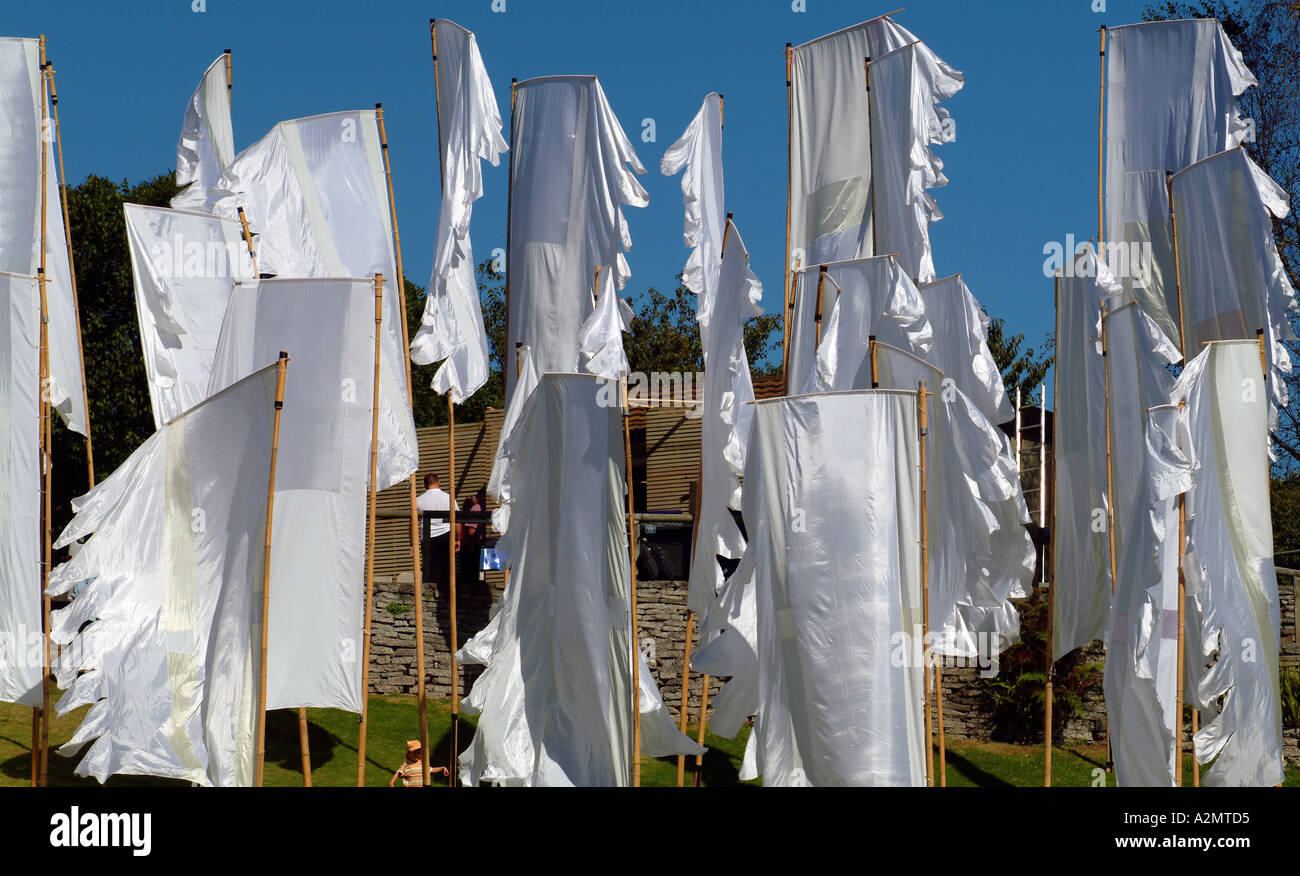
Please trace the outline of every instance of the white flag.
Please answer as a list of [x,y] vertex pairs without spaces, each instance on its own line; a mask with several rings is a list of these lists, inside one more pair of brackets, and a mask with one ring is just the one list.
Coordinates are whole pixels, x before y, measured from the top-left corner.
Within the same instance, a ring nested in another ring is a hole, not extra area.
[[124,208],[142,350],[156,429],[207,397],[213,359],[230,295],[236,281],[252,279],[252,264],[237,221],[202,213],[128,204]]
[[1110,271],[1122,285],[1126,300],[1134,299],[1172,342],[1179,343],[1179,307],[1173,253],[1173,242],[1167,179],[1167,174],[1162,170],[1129,171],[1119,182],[1123,186],[1118,223],[1107,235],[1114,241],[1105,245],[1102,254]]
[[999,367],[988,345],[987,334],[990,320],[959,274],[918,286],[933,334],[930,352],[926,357],[974,403],[991,423],[1000,424],[1014,419],[1014,414]]
[[229,92],[225,75],[227,55],[222,54],[208,67],[186,107],[181,134],[177,149],[176,185],[184,189],[170,201],[173,208],[209,212],[216,197],[220,195],[217,184],[235,156]]
[[[460,757],[461,778],[466,784],[620,786],[630,784],[632,748],[632,654],[623,434],[618,407],[600,403],[600,381],[593,376],[546,374],[530,395],[506,450],[522,473],[511,496],[517,519],[497,547],[511,566],[511,577],[487,628],[463,647],[462,661],[485,660],[487,666],[463,704],[463,713],[480,715],[474,739]],[[677,731],[638,648],[643,757],[703,753],[703,749]]]
[[702,617],[711,608],[724,577],[715,556],[740,558],[746,543],[729,509],[741,509],[741,487],[739,476],[743,474],[753,414],[753,386],[743,337],[745,320],[761,314],[762,285],[750,268],[748,252],[734,222],[725,231],[725,245],[718,284],[709,306],[698,314],[705,365],[704,384],[701,399],[701,475],[699,509],[693,535],[695,542],[689,579],[688,608]]
[[63,647],[55,675],[66,692],[58,704],[59,715],[89,703],[91,707],[62,753],[73,755],[91,743],[75,771],[104,781],[113,774],[158,776],[217,786],[250,786],[254,782],[264,560],[277,367],[270,365],[179,416],[150,437],[112,475],[74,503],[76,515],[54,545],[59,548],[90,535],[82,550],[52,573],[48,594],[59,595],[90,578],[82,593],[52,616],[52,640]]
[[411,343],[411,360],[419,365],[442,361],[431,386],[440,394],[450,392],[453,402],[462,403],[487,381],[489,374],[489,352],[480,303],[469,232],[473,203],[484,194],[481,161],[487,160],[495,167],[508,147],[501,136],[502,118],[473,33],[445,19],[435,22],[438,52],[438,111],[442,157],[442,196],[432,274],[421,324]]
[[1188,502],[1187,552],[1183,562],[1194,632],[1188,636],[1188,661],[1194,681],[1187,698],[1202,713],[1203,723],[1195,738],[1195,755],[1201,764],[1213,763],[1202,775],[1206,786],[1271,786],[1283,781],[1281,711],[1279,681],[1280,614],[1274,562],[1270,509],[1266,395],[1257,344],[1247,341],[1213,342],[1188,365],[1174,387],[1173,401],[1184,400],[1195,467]]
[[666,150],[661,163],[661,173],[670,176],[684,170],[681,182],[685,212],[684,243],[692,249],[683,273],[683,284],[700,297],[697,313],[706,313],[711,309],[713,296],[717,288],[726,220],[724,180],[722,162],[722,98],[716,93],[710,93],[682,136]]
[[0,272],[0,398],[0,529],[0,701],[38,707],[42,701],[43,632],[41,597],[41,463],[40,440],[41,424],[39,371],[40,313],[39,291],[34,277]]
[[293,351],[293,373],[287,383],[281,427],[272,552],[268,682],[268,708],[318,707],[362,711],[362,629],[367,510],[375,356],[374,281],[340,279],[276,279],[237,284],[232,295],[212,365],[213,394],[250,373],[281,350]]
[[871,149],[875,246],[878,253],[896,253],[904,270],[918,282],[929,282],[936,277],[929,237],[929,224],[942,218],[936,202],[926,190],[946,185],[942,162],[929,147],[955,140],[955,130],[947,110],[936,103],[956,93],[962,86],[961,74],[934,63],[927,69],[928,58],[923,44],[906,45],[870,62]]
[[[719,704],[736,688],[751,699],[741,706],[726,702],[728,712],[757,712],[742,779],[761,774],[765,785],[922,785],[925,771],[921,642],[919,430],[916,393],[867,391],[773,399],[758,403],[745,475],[744,514],[750,537],[742,566],[728,579],[713,618],[745,618],[744,602],[751,603],[753,639],[745,643],[745,628],[726,625],[726,634],[712,637],[691,662],[699,671],[731,676]],[[715,732],[735,731],[734,719],[728,726],[711,725]]]

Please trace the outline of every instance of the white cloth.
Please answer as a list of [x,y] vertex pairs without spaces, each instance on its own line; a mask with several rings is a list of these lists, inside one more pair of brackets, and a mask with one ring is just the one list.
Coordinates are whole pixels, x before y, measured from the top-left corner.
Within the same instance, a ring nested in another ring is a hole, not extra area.
[[1053,660],[1104,635],[1112,599],[1106,492],[1105,374],[1101,353],[1101,309],[1104,302],[1111,307],[1122,293],[1121,286],[1090,247],[1084,254],[1071,260],[1070,270],[1058,279],[1056,333],[1054,446],[1056,474],[1055,512],[1052,544],[1055,593],[1052,648]]
[[926,190],[946,185],[942,162],[929,147],[955,140],[955,127],[951,125],[948,111],[936,103],[956,93],[963,85],[961,74],[935,61],[921,43],[906,45],[870,61],[871,152],[876,253],[896,253],[906,273],[918,282],[929,282],[936,277],[929,237],[929,225],[943,217],[934,199]]
[[[488,626],[462,648],[461,661],[487,663],[462,706],[462,713],[480,716],[472,743],[460,756],[460,775],[467,785],[629,785],[632,749],[632,653],[623,433],[619,408],[598,403],[599,380],[593,376],[547,374],[526,400],[526,407],[507,449],[520,473],[511,497],[519,512],[497,549],[511,565],[511,577]],[[677,731],[638,648],[642,757],[703,753],[703,749]]]
[[[1273,402],[1284,408],[1289,402],[1285,378],[1293,366],[1284,341],[1296,340],[1290,319],[1296,308],[1296,293],[1282,263],[1273,230],[1274,221],[1289,214],[1288,194],[1250,159],[1242,147],[1211,156],[1173,176],[1186,344],[1189,351],[1199,351],[1204,343],[1216,340],[1256,340],[1256,330],[1263,329]],[[1277,411],[1271,408],[1270,425],[1276,427]]]
[[[791,61],[790,160],[790,238],[787,264],[791,270],[832,261],[875,255],[872,246],[872,183],[871,127],[866,90],[866,58],[879,58],[894,50],[918,41],[914,34],[885,16],[835,32],[793,48]],[[916,48],[926,75],[951,85],[942,89],[942,100],[961,87],[962,75],[938,58],[928,47],[921,43]]]
[[[420,512],[429,511],[450,511],[450,496],[443,490],[436,487],[423,492],[417,499],[417,508]],[[450,524],[449,519],[434,519],[429,522],[428,529],[428,537],[437,538],[450,533]]]
[[184,189],[170,201],[173,208],[209,212],[218,193],[218,182],[235,156],[229,92],[225,75],[226,56],[222,54],[206,69],[198,86],[186,106],[181,135],[177,148],[176,185]]
[[744,779],[761,773],[765,785],[920,785],[924,783],[923,672],[919,651],[921,626],[919,438],[916,393],[866,391],[774,399],[757,403],[745,478],[744,508],[750,539],[741,567],[728,579],[713,616],[726,633],[712,636],[691,662],[698,671],[731,677],[719,698],[711,727],[715,733],[734,733],[745,710],[756,714]]
[[601,288],[595,307],[579,330],[579,349],[584,370],[605,380],[610,381],[625,377],[631,372],[623,341],[623,333],[630,330],[634,314],[629,304],[618,293],[614,271],[605,271],[601,278]]
[[330,279],[276,279],[237,284],[232,295],[213,362],[210,392],[215,393],[286,352],[292,357],[281,423],[271,574],[270,652],[268,670],[268,708],[325,707],[360,713],[362,703],[360,658],[375,349],[373,281]]
[[730,509],[741,509],[741,484],[752,421],[754,393],[743,336],[745,320],[761,314],[762,285],[750,268],[748,252],[734,223],[726,231],[725,246],[716,293],[698,315],[705,367],[701,406],[701,476],[699,510],[693,533],[695,541],[689,578],[688,609],[701,616],[710,609],[724,580],[716,556],[739,559],[746,545]]
[[987,335],[990,320],[959,274],[917,286],[933,335],[930,351],[926,357],[974,403],[991,423],[999,424],[1011,421],[1015,416],[999,367],[988,346]]
[[1173,388],[1173,400],[1186,400],[1187,433],[1194,456],[1192,491],[1187,498],[1188,540],[1184,564],[1192,633],[1187,638],[1190,685],[1187,700],[1202,712],[1203,723],[1194,740],[1197,761],[1212,764],[1202,775],[1207,786],[1271,786],[1283,780],[1279,663],[1280,613],[1274,565],[1269,496],[1266,399],[1257,345],[1249,341],[1214,342],[1189,364]]
[[661,161],[661,172],[668,177],[684,170],[681,182],[685,214],[684,242],[691,250],[683,272],[683,284],[698,296],[697,313],[707,313],[711,308],[718,281],[726,220],[724,178],[721,153],[723,126],[721,96],[710,92],[682,136],[668,148]]
[[1241,144],[1250,129],[1234,98],[1257,82],[1217,20],[1208,18],[1150,22],[1107,29],[1106,50],[1106,112],[1105,229],[1107,240],[1115,240],[1129,212],[1125,204],[1126,175],[1135,171],[1179,171],[1197,161]]
[[74,503],[76,515],[55,544],[59,548],[93,532],[80,553],[53,571],[48,594],[61,595],[83,580],[93,578],[78,598],[53,614],[51,639],[64,648],[55,668],[58,682],[66,691],[57,706],[61,715],[87,703],[92,706],[61,753],[74,755],[91,742],[75,771],[104,781],[113,774],[158,776],[217,786],[250,786],[254,780],[268,486],[271,466],[276,367],[260,370],[176,418],[144,442],[112,475]]
[[1127,172],[1121,181],[1123,185],[1122,216],[1116,217],[1119,224],[1107,234],[1118,243],[1109,243],[1103,255],[1111,272],[1121,283],[1126,299],[1136,300],[1147,314],[1173,342],[1179,343],[1179,326],[1178,293],[1173,256],[1173,243],[1166,172],[1161,169]]
[[214,354],[234,282],[252,279],[252,264],[237,221],[195,212],[128,204],[124,207],[141,343],[156,429],[207,397]]
[[28,276],[0,272],[0,496],[5,497],[0,503],[0,701],[38,707],[42,701],[41,681],[43,638],[41,589],[41,478],[39,373],[40,305],[36,279]]
[[213,213],[234,219],[241,205],[255,235],[258,272],[288,277],[370,278],[381,272],[384,277],[381,401],[380,489],[406,479],[418,466],[418,447],[407,387],[402,319],[404,295],[397,285],[390,212],[376,114],[371,110],[332,113],[278,123],[265,137],[239,154],[219,183],[223,196],[213,204]]
[[497,167],[500,155],[509,148],[501,136],[502,118],[473,33],[444,18],[434,23],[438,50],[438,110],[442,174],[442,196],[432,272],[423,317],[411,344],[411,360],[419,365],[442,361],[431,386],[440,394],[450,393],[454,403],[461,403],[483,385],[489,377],[488,344],[482,316],[469,231],[473,204],[483,194],[482,159]]

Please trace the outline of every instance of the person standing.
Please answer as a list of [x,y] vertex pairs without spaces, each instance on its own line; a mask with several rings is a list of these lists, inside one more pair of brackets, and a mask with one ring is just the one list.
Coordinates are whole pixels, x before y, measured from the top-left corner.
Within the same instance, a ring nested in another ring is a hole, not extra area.
[[[424,557],[422,564],[424,582],[445,585],[448,579],[448,566],[450,554],[450,524],[448,518],[429,518],[427,525],[422,526],[422,542]],[[447,512],[450,508],[450,496],[441,488],[439,475],[430,473],[425,476],[426,491],[417,498],[417,508],[420,512],[435,511]]]

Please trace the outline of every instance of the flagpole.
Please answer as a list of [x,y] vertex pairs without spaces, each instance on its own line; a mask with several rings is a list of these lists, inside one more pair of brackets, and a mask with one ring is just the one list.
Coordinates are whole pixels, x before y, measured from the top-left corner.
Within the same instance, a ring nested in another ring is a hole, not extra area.
[[[1045,745],[1044,752],[1044,787],[1052,787],[1052,743],[1053,735],[1052,716],[1054,701],[1053,683],[1055,662],[1054,657],[1054,622],[1055,598],[1054,555],[1048,545],[1045,549],[1045,561],[1053,564],[1047,595],[1047,614],[1045,660],[1045,703],[1044,726]],[[1056,327],[1056,337],[1060,337],[1059,324],[1060,272],[1054,276],[1054,304]],[[1054,397],[1057,397],[1057,370],[1053,365]],[[1055,447],[1056,424],[1054,420],[1053,429]],[[1040,484],[1040,489],[1045,488],[1045,481]]]
[[1099,110],[1098,180],[1097,184],[1098,204],[1098,246],[1104,246],[1105,239],[1104,210],[1104,157],[1105,135],[1105,102],[1106,84],[1105,80],[1106,64],[1106,52],[1108,32],[1107,27],[1103,25],[1100,29],[1100,87]]
[[1166,185],[1169,204],[1169,215],[1171,226],[1171,235],[1175,273],[1175,283],[1179,324],[1179,346],[1185,363],[1187,360],[1187,354],[1182,297],[1181,292],[1181,268],[1179,262],[1179,251],[1176,216],[1173,193],[1173,172],[1166,170]]
[[375,529],[377,497],[380,372],[380,345],[382,336],[383,274],[376,274],[374,279],[375,299],[375,343],[372,403],[372,422],[368,500],[367,543],[365,562],[365,609],[363,630],[362,695],[359,739],[357,753],[357,787],[363,787],[365,782],[365,758],[368,717],[368,691],[374,588]]
[[787,96],[787,189],[785,231],[785,265],[783,279],[785,286],[783,297],[783,350],[782,371],[783,389],[787,394],[789,390],[788,367],[791,310],[793,305],[792,297],[794,285],[790,255],[791,225],[792,170],[792,103],[793,99],[792,84],[792,70],[793,48],[791,43],[787,41],[785,51],[786,86]]
[[[510,96],[510,136],[508,158],[507,203],[506,246],[506,262],[504,294],[505,302],[505,349],[509,350],[512,340],[510,330],[510,291],[512,210],[513,196],[513,168],[515,149],[515,111],[517,78],[512,78]],[[516,382],[518,381],[520,369],[519,364],[518,342],[514,342],[516,354]],[[503,362],[503,371],[507,364]]]
[[871,389],[879,389],[877,365],[877,340],[875,335],[870,335],[868,339],[870,370]]
[[237,211],[241,226],[241,234],[245,242],[251,261],[254,280],[260,276],[258,271],[256,254],[254,248],[250,229],[243,206],[238,206]]
[[232,65],[232,54],[231,49],[227,48],[224,51],[224,61],[227,89],[228,108],[232,106],[233,100],[232,94],[233,90]]
[[874,187],[874,134],[871,123],[871,87],[870,68],[871,58],[868,54],[864,60],[865,84],[868,130],[868,167],[871,184],[871,205],[870,214],[872,234],[872,256],[878,255],[878,240],[877,227],[875,219],[876,207],[876,201]]
[[926,757],[926,785],[932,787],[934,783],[934,759],[932,729],[932,711],[930,699],[930,687],[929,656],[927,646],[929,630],[928,555],[928,493],[926,459],[926,441],[928,426],[927,394],[925,380],[918,383],[919,449],[920,502],[920,573],[922,604],[922,627],[921,648],[923,672],[924,722]]
[[[1185,493],[1180,493],[1177,500],[1178,510],[1178,594],[1177,621],[1177,681],[1175,711],[1175,784],[1179,787],[1183,787],[1183,744],[1182,737],[1183,721],[1185,654],[1185,612],[1186,586],[1183,564],[1186,536],[1186,520]],[[1180,400],[1178,407],[1181,415],[1186,405],[1185,400]]]
[[264,549],[260,623],[259,677],[256,738],[255,787],[262,787],[264,783],[267,700],[268,657],[270,605],[272,531],[280,425],[283,405],[287,366],[289,359],[288,352],[280,351],[278,360],[271,455],[267,497],[267,511]]
[[309,745],[309,730],[307,713],[305,707],[298,707],[298,713],[301,767],[304,787],[312,787],[312,778]]
[[[1106,462],[1107,527],[1112,593],[1114,599],[1117,586],[1117,561],[1114,530],[1114,502],[1113,479],[1111,423],[1109,338],[1107,306],[1103,300],[1100,307],[1102,330],[1102,354],[1104,369],[1104,411]],[[1108,708],[1106,723],[1107,757],[1106,769],[1108,773],[1113,763],[1111,757]]]
[[820,345],[822,334],[823,285],[828,269],[827,265],[824,264],[819,267],[818,281],[816,292],[815,310],[814,315],[816,344]]
[[[631,650],[632,706],[633,714],[632,787],[641,787],[641,763],[640,680],[639,627],[637,613],[636,532],[633,470],[630,434],[630,410],[626,376],[620,382],[623,410],[623,429],[625,442],[629,564],[631,631],[632,646]],[[613,290],[608,294],[616,294]]]
[[63,217],[75,321],[77,332],[79,363],[82,381],[83,403],[86,413],[86,427],[85,446],[89,488],[93,488],[96,482],[94,468],[89,405],[85,371],[74,256],[71,238],[66,177],[64,167],[57,92],[52,64],[45,59],[45,44],[42,36],[41,43],[41,62],[48,80],[53,119]]
[[[52,559],[50,518],[52,482],[52,453],[48,383],[50,377],[47,282],[48,152],[43,139],[48,128],[46,101],[41,99],[41,183],[40,216],[41,227],[38,278],[41,308],[39,385],[40,399],[42,518],[42,570],[41,583],[43,652],[42,675],[42,703],[40,709],[39,769],[38,784],[44,788],[48,783],[49,682],[51,659],[50,636],[50,598],[45,594]],[[39,38],[41,76],[46,76],[45,39],[43,34]]]
[[[431,783],[428,739],[427,694],[424,622],[424,594],[421,565],[417,478],[417,472],[413,471],[408,478],[409,529],[414,579],[418,723],[422,757],[422,787],[428,788]],[[382,104],[376,101],[375,110],[383,160],[393,234],[397,289],[400,308],[408,405],[414,410],[413,386],[409,353],[409,340],[402,256],[385,122]],[[453,544],[449,555],[454,574],[455,553]]]

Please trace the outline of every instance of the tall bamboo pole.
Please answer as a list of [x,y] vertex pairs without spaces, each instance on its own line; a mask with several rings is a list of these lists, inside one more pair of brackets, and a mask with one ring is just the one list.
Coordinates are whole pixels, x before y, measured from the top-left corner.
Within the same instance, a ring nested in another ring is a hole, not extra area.
[[819,346],[821,341],[822,331],[823,287],[828,267],[823,263],[819,269],[814,315],[816,344]]
[[[368,692],[371,634],[374,594],[374,577],[375,533],[377,502],[379,402],[380,384],[380,345],[382,336],[383,288],[383,274],[376,274],[374,279],[375,297],[375,343],[372,404],[372,424],[368,497],[367,541],[365,564],[365,609],[363,629],[362,678],[362,698],[356,776],[358,788],[365,785],[365,758],[368,717]],[[421,752],[426,760],[428,752]]]
[[249,224],[243,207],[238,205],[237,210],[238,217],[241,224],[241,234],[245,242],[251,261],[253,278],[257,278],[260,276],[258,270],[256,253],[254,247]]
[[232,91],[233,93],[232,56],[231,49],[227,48],[224,51],[224,61],[227,89],[228,108],[232,106],[233,102]]
[[1100,31],[1100,87],[1099,110],[1098,180],[1097,184],[1098,202],[1098,246],[1105,246],[1104,201],[1104,158],[1105,136],[1106,50],[1108,31],[1106,26],[1101,26]]
[[1193,787],[1200,787],[1200,765],[1198,760],[1195,755],[1194,742],[1194,738],[1199,729],[1199,709],[1194,703],[1191,715],[1191,729],[1193,740],[1193,755],[1192,759],[1193,779]]
[[879,385],[877,359],[877,340],[875,335],[870,335],[868,339],[871,389],[878,389]]
[[505,344],[508,351],[513,343],[516,353],[516,383],[519,377],[519,342],[512,339],[510,321],[511,299],[511,253],[514,155],[516,150],[515,137],[515,107],[518,78],[512,78],[510,96],[510,135],[508,155],[506,253],[504,296],[505,310]]
[[932,726],[932,716],[928,638],[929,632],[928,551],[928,495],[926,450],[928,425],[928,401],[925,381],[920,381],[918,387],[920,507],[920,571],[922,606],[922,624],[921,647],[923,670],[924,722],[926,757],[926,786],[934,786],[934,756]]
[[458,637],[457,622],[456,559],[456,515],[457,511],[456,490],[456,466],[454,412],[454,403],[450,391],[446,394],[447,406],[449,447],[449,472],[451,493],[449,504],[449,537],[452,542],[452,548],[449,552],[449,638],[451,681],[451,740],[448,769],[448,787],[456,787],[457,757],[459,753],[459,668],[456,656]]
[[309,728],[307,712],[305,707],[298,707],[298,715],[300,746],[300,756],[304,787],[312,787],[312,772],[309,745]]
[[1185,362],[1187,361],[1186,333],[1184,323],[1183,302],[1181,292],[1181,268],[1179,260],[1179,250],[1176,214],[1174,203],[1173,171],[1166,171],[1166,185],[1169,204],[1169,214],[1171,226],[1171,235],[1175,273],[1175,281],[1179,326],[1179,346]]
[[277,364],[277,376],[273,424],[272,444],[268,484],[260,620],[259,670],[256,743],[255,787],[262,787],[264,782],[269,633],[272,536],[279,435],[289,354],[281,350]]
[[[41,147],[40,247],[38,277],[41,311],[40,344],[40,434],[42,509],[42,564],[41,587],[42,621],[42,703],[40,709],[40,734],[39,785],[45,787],[48,782],[49,680],[51,661],[50,636],[50,598],[45,595],[52,560],[51,537],[52,448],[50,422],[52,414],[48,389],[50,377],[47,282],[48,159],[44,141],[49,125],[45,100],[41,99]],[[46,69],[44,34],[39,39],[40,70],[44,78]]]
[[[1052,787],[1052,770],[1053,712],[1054,698],[1053,683],[1055,662],[1054,657],[1054,621],[1055,599],[1054,557],[1049,546],[1045,548],[1045,559],[1054,563],[1048,586],[1045,659],[1044,770],[1044,787]],[[1056,337],[1059,337],[1059,318],[1060,272],[1054,276],[1054,308],[1056,324]],[[1056,424],[1054,420],[1053,429],[1053,446],[1056,446]],[[1054,397],[1056,397],[1056,367],[1053,371],[1054,383]]]
[[[1185,612],[1186,584],[1183,566],[1186,538],[1186,516],[1185,493],[1180,493],[1177,498],[1178,514],[1178,595],[1177,618],[1177,678],[1175,711],[1175,784],[1179,787],[1183,786],[1183,717],[1185,657]],[[1187,404],[1181,399],[1178,406],[1181,414]]]
[[[1100,308],[1102,331],[1102,354],[1104,369],[1104,421],[1106,436],[1106,475],[1107,529],[1109,552],[1109,563],[1113,598],[1116,592],[1117,580],[1117,556],[1115,544],[1114,521],[1114,500],[1111,423],[1110,381],[1109,332],[1107,307],[1103,301]],[[1108,710],[1106,723],[1107,757],[1106,769],[1109,773],[1113,762],[1111,755]]]
[[785,60],[787,103],[787,189],[785,231],[785,266],[783,275],[785,286],[783,293],[783,350],[782,371],[783,391],[788,392],[789,388],[788,369],[788,361],[790,338],[790,324],[794,283],[792,271],[790,247],[791,233],[792,161],[792,136],[793,101],[792,80],[793,48],[791,43],[787,41],[784,54]]
[[93,488],[96,482],[93,458],[93,443],[91,433],[88,391],[85,374],[84,357],[74,256],[70,232],[71,226],[68,206],[66,177],[64,167],[57,89],[55,83],[53,66],[45,58],[45,44],[42,36],[41,43],[41,61],[48,83],[50,94],[58,169],[61,204],[74,309],[74,316],[77,333],[78,352],[83,394],[83,403],[86,413],[86,426],[85,447],[89,488]]
[[[409,532],[414,580],[416,657],[417,667],[417,704],[422,763],[422,787],[430,787],[431,781],[429,756],[427,706],[427,680],[424,627],[424,608],[418,502],[417,473],[413,471],[408,478]],[[406,386],[409,406],[413,409],[413,385],[409,352],[409,339],[402,255],[386,129],[382,104],[377,102],[375,108],[390,210],[390,220],[393,231],[398,307],[401,317]],[[454,571],[455,549],[449,551],[450,561]]]
[[639,627],[637,613],[636,530],[634,484],[630,432],[630,413],[626,377],[623,377],[620,386],[623,411],[623,429],[625,442],[629,567],[629,587],[631,626],[631,668],[633,729],[632,740],[632,787],[639,787],[641,780],[641,763],[640,680]]
[[874,135],[871,123],[871,85],[870,68],[871,58],[869,54],[864,58],[865,87],[868,127],[868,167],[871,184],[870,191],[871,203],[870,214],[872,237],[872,256],[879,255],[877,226],[875,221],[876,207],[876,200],[874,186],[875,175],[874,166]]

